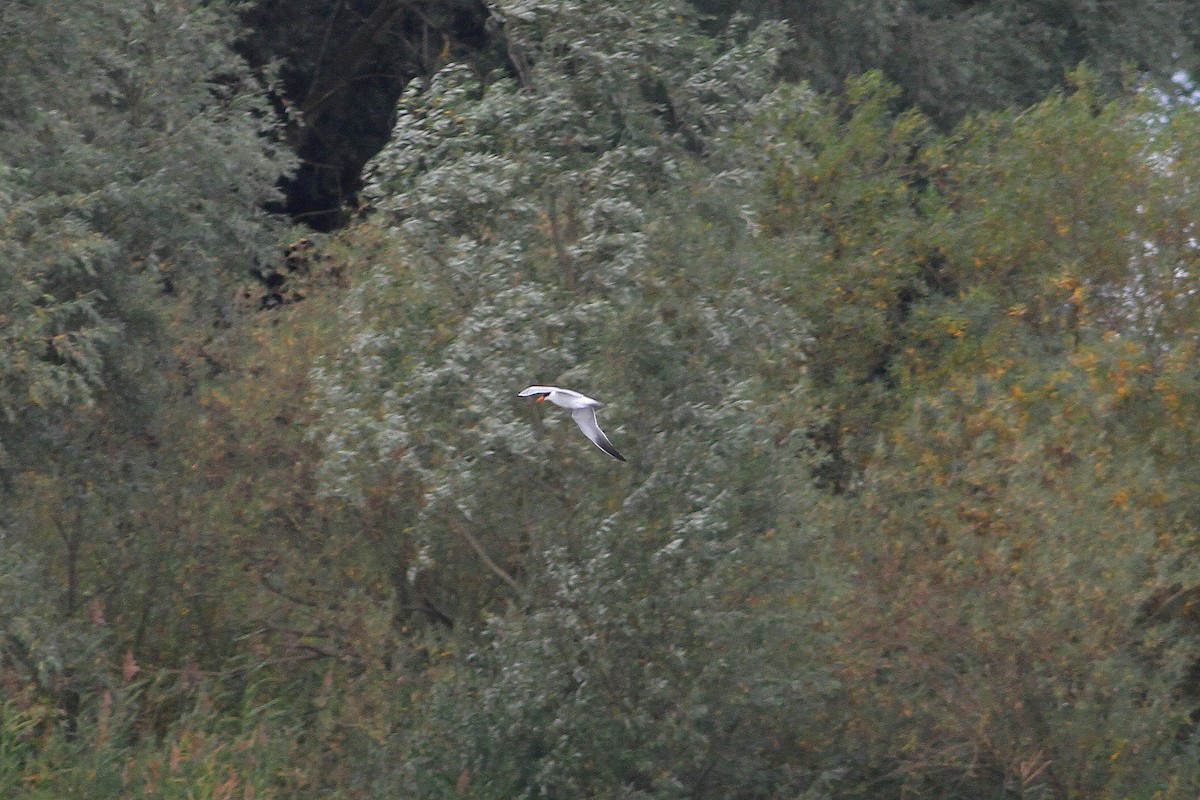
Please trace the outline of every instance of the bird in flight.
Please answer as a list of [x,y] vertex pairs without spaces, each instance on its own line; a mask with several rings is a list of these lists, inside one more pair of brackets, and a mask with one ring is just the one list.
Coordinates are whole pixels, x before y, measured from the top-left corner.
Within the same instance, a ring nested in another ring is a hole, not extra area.
[[571,410],[572,417],[586,437],[606,454],[622,462],[627,461],[616,449],[599,426],[596,417],[596,409],[606,404],[574,391],[550,386],[534,386],[524,388],[518,396],[536,396],[536,403],[548,400],[557,405]]

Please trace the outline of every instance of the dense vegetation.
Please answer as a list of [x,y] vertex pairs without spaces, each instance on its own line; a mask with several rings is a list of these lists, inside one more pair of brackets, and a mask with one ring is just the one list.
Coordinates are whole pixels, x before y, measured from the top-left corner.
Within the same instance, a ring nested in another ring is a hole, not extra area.
[[[1033,103],[1004,93],[1022,63],[994,51],[1006,68],[976,99],[958,93],[938,111],[913,107],[908,74],[861,73],[833,92],[793,79],[806,32],[740,17],[719,26],[674,0],[513,0],[492,7],[507,63],[492,71],[451,63],[403,92],[390,142],[369,164],[364,218],[333,235],[310,236],[267,214],[289,162],[264,80],[232,53],[239,29],[220,6],[14,2],[0,5],[0,625],[0,797],[560,798],[1195,797],[1200,788],[1197,522],[1200,518],[1200,304],[1196,221],[1200,216],[1200,112],[1114,61],[1081,66]],[[532,382],[562,383],[607,401],[602,421],[629,464],[607,460],[560,414],[515,398]],[[1155,16],[1126,40],[1178,44],[1176,27]]]
[[[838,92],[864,72],[881,69],[899,89],[903,105],[920,108],[945,132],[970,112],[1031,105],[1061,83],[1066,72],[1086,60],[1107,90],[1119,89],[1134,74],[1162,80],[1178,69],[1194,69],[1200,40],[1200,6],[1191,0],[846,0],[692,0],[705,30],[716,33],[738,16],[753,23],[783,19],[789,24],[789,48],[778,54],[780,75],[790,80],[804,80],[820,92]],[[344,225],[357,209],[363,166],[389,139],[395,104],[412,78],[429,76],[453,61],[481,70],[513,70],[505,25],[497,24],[483,0],[246,0],[238,4],[241,23],[236,49],[259,70],[276,64],[271,93],[286,140],[301,162],[282,182],[287,212],[315,229],[325,231]]]

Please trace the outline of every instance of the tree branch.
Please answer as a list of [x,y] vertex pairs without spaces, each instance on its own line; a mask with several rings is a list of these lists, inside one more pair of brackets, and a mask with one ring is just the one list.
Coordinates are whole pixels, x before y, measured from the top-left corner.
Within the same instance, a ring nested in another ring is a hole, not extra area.
[[525,591],[522,586],[490,558],[480,543],[470,532],[453,520],[451,520],[450,525],[451,529],[471,546],[486,566],[519,594],[523,595]]

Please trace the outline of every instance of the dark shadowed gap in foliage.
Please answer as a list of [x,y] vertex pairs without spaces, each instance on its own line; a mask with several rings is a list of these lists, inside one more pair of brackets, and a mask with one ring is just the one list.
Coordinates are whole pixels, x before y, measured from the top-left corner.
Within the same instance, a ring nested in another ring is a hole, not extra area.
[[250,275],[259,282],[257,287],[247,287],[243,290],[242,299],[247,308],[256,307],[258,311],[265,311],[300,302],[306,299],[311,291],[320,286],[344,286],[345,276],[342,265],[335,263],[328,253],[319,252],[311,236],[303,236],[284,246],[281,260],[251,268]]
[[395,106],[402,90],[414,78],[430,74],[453,59],[491,68],[498,60],[485,32],[488,10],[479,0],[327,0],[317,3],[294,0],[257,0],[248,4],[241,16],[246,29],[237,49],[257,70],[279,64],[272,97],[288,143],[301,159],[296,172],[279,178],[284,200],[271,210],[284,213],[318,231],[336,230],[351,219],[358,201],[363,166],[386,143],[395,120]]

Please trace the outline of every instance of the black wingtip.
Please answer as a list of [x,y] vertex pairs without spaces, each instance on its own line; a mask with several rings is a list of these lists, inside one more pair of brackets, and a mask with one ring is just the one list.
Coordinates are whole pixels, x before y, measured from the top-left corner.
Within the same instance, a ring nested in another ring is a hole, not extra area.
[[598,445],[602,451],[618,461],[626,462],[626,460],[615,448],[611,446]]

